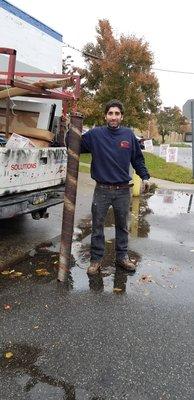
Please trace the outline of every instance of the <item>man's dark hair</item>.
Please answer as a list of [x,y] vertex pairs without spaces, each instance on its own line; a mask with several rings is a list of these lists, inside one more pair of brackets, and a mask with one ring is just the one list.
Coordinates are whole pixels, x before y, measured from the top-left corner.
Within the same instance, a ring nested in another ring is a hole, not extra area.
[[112,99],[114,100],[111,100],[106,104],[105,109],[105,115],[106,115],[111,107],[118,107],[122,115],[124,114],[124,107],[122,102],[116,99]]

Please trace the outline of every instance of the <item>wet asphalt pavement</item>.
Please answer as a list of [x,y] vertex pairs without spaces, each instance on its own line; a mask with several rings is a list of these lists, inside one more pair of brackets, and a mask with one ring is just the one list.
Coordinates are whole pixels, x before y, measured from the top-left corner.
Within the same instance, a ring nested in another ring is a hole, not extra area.
[[[25,254],[35,247],[37,245],[43,242],[49,241],[60,235],[61,231],[62,213],[63,205],[60,204],[54,207],[48,208],[49,215],[48,219],[33,220],[30,214],[25,215],[17,218],[13,218],[6,220],[0,220],[0,270],[14,261],[23,258]],[[78,189],[76,205],[75,220],[75,224],[90,211],[90,207],[94,183],[91,179],[88,174],[79,173]]]
[[37,247],[25,259],[10,267],[0,275],[1,311],[0,388],[1,400],[134,400],[193,400],[191,367],[192,361],[193,283],[194,247],[194,201],[191,194],[161,189],[151,196],[132,199],[130,233],[131,237],[129,255],[138,261],[137,273],[131,275],[114,266],[114,223],[112,211],[108,213],[105,232],[106,238],[106,251],[103,274],[90,278],[86,275],[86,269],[89,263],[89,254],[91,223],[90,216],[85,216],[79,223],[75,232],[72,253],[72,264],[69,280],[66,285],[57,282],[59,240],[54,240]]

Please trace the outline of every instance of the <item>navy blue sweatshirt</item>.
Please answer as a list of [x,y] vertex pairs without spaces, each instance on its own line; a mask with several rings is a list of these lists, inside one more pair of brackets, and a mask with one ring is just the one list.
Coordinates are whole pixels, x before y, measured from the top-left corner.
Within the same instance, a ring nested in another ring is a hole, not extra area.
[[126,127],[120,127],[116,129],[105,126],[96,127],[88,131],[82,136],[81,149],[81,153],[92,153],[91,176],[96,182],[113,184],[118,183],[126,183],[130,181],[129,168],[131,163],[136,172],[142,179],[149,179],[150,176],[146,168],[143,155],[138,142],[132,130]]

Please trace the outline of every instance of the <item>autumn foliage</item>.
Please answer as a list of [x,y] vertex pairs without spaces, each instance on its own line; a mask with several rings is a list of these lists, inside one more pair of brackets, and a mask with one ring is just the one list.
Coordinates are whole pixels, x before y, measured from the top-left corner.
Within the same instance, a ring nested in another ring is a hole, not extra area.
[[162,136],[162,143],[166,142],[165,141],[165,136],[169,136],[171,133],[175,132],[182,135],[187,131],[188,127],[188,122],[187,118],[183,116],[181,110],[176,106],[172,107],[166,107],[162,110],[159,110],[156,116],[158,129],[159,134]]
[[85,117],[85,122],[90,125],[103,123],[103,115],[104,105],[111,99],[116,98],[122,101],[125,107],[125,124],[142,129],[146,127],[151,114],[155,112],[159,103],[158,92],[158,81],[151,69],[153,64],[153,56],[149,49],[148,43],[144,42],[142,39],[138,39],[134,36],[127,36],[121,35],[120,38],[115,38],[112,29],[108,20],[99,20],[99,24],[96,29],[97,33],[96,44],[89,43],[84,47],[83,52],[86,63],[86,68],[80,71],[82,78],[82,94],[79,104],[79,108]]

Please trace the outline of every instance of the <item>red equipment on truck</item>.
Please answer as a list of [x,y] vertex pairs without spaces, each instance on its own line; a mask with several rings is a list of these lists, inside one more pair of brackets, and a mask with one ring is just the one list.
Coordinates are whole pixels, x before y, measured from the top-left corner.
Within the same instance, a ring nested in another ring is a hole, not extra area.
[[[8,56],[8,71],[0,71],[0,132],[1,136],[0,157],[0,219],[10,218],[18,215],[30,213],[36,219],[47,216],[47,208],[62,202],[64,197],[64,186],[66,174],[67,154],[64,142],[65,131],[67,127],[67,113],[70,104],[70,110],[76,112],[76,104],[80,91],[80,76],[73,74],[58,74],[15,72],[16,49],[0,48],[0,53]],[[61,100],[62,104],[62,116],[58,119],[54,117],[55,104],[47,104],[45,99]],[[40,129],[35,126],[36,122],[39,117],[47,118],[47,129]],[[23,96],[16,106],[15,96]],[[29,101],[29,97],[41,99],[41,101]],[[27,101],[24,100],[27,95]],[[33,122],[31,126],[29,122]]]

